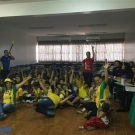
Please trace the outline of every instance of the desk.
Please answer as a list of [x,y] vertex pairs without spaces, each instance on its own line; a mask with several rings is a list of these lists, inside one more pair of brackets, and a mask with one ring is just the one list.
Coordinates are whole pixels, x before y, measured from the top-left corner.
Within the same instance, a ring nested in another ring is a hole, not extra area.
[[131,86],[131,87],[135,85],[128,83],[121,84],[121,82],[113,82],[116,84],[122,86]]
[[121,82],[121,79],[116,78],[112,79],[117,82]]
[[135,87],[133,87],[125,86],[125,90],[129,92],[135,92]]

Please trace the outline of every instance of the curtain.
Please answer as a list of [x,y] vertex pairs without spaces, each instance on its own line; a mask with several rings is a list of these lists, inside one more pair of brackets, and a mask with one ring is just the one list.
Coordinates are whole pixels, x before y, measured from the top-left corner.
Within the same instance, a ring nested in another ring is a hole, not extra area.
[[94,46],[95,56],[95,61],[103,61],[106,59],[109,61],[120,60],[121,62],[124,58],[124,45],[122,41],[120,42],[93,42],[85,43],[87,42],[75,43],[60,43],[62,44],[51,43],[40,45],[38,45],[38,52],[37,50],[38,60],[40,62],[52,62],[56,61],[74,62],[80,62],[84,59],[86,58],[86,52],[89,51],[91,52],[91,57],[93,56],[92,51],[92,46]]

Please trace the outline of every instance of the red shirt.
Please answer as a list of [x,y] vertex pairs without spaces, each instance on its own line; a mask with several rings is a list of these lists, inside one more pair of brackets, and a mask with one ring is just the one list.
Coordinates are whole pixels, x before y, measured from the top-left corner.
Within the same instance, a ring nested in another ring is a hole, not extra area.
[[84,64],[83,71],[83,72],[87,73],[91,73],[92,72],[92,68],[93,60],[92,58],[87,58],[83,60],[83,66]]

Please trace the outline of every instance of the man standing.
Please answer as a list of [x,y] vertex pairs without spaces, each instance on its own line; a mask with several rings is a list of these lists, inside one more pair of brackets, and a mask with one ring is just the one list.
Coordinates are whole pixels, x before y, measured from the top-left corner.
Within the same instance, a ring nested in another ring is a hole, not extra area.
[[85,83],[89,84],[89,86],[91,86],[92,78],[92,65],[94,60],[94,54],[95,56],[94,51],[94,46],[92,46],[92,50],[93,56],[91,59],[90,56],[90,52],[86,52],[86,54],[87,58],[83,60],[82,64],[83,66],[83,74]]
[[12,53],[7,51],[9,50],[4,50],[4,56],[1,57],[1,61],[3,66],[3,69],[1,71],[1,84],[3,84],[3,81],[6,77],[7,79],[7,77],[10,72],[10,60],[15,60],[15,58],[10,54]]

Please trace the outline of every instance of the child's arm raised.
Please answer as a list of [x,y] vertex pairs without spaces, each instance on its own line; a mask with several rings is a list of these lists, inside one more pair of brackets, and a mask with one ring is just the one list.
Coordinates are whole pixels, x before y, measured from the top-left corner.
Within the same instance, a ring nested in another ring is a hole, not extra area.
[[41,87],[44,91],[44,95],[45,93],[47,96],[48,91],[47,88],[46,88],[41,80],[41,77],[39,75],[37,78]]
[[25,80],[18,84],[16,84],[16,88],[18,89],[19,88],[23,85],[29,80],[31,79],[31,75],[29,75],[26,80]]
[[111,65],[107,62],[105,62],[104,67],[103,65],[105,72],[105,82],[108,83],[108,67]]

